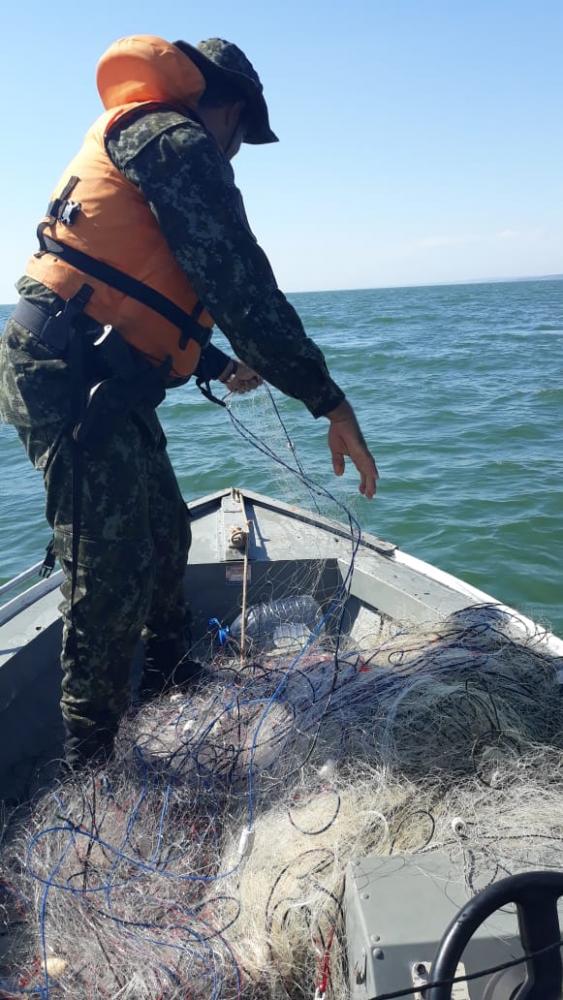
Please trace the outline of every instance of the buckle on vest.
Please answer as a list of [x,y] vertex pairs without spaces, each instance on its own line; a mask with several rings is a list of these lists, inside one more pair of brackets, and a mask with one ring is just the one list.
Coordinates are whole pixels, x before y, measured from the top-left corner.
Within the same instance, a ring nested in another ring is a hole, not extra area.
[[63,224],[70,227],[73,223],[77,214],[81,209],[81,203],[69,200],[62,203],[59,210],[58,220]]
[[81,210],[81,203],[70,200],[69,196],[79,182],[78,176],[72,176],[64,187],[61,193],[48,204],[45,223],[51,226],[56,220],[67,226],[72,225],[75,219],[76,214]]

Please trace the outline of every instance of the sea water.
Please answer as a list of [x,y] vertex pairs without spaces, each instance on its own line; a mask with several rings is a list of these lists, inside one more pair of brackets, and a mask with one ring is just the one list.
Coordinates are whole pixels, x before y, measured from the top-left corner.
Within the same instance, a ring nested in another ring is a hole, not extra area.
[[[313,420],[300,403],[275,396],[303,468],[352,505],[362,527],[445,569],[563,633],[562,581],[563,577],[563,430],[563,281],[555,279],[427,287],[306,293],[290,296],[308,332],[323,350],[332,373],[354,406],[381,473],[376,500],[369,502],[357,496],[357,475],[350,466],[343,480],[335,481],[326,444],[326,420]],[[187,500],[233,484],[294,501],[295,497],[289,477],[236,434],[225,411],[203,400],[194,385],[171,391],[159,411],[169,441],[169,452]],[[40,559],[48,539],[41,476],[31,468],[13,428],[0,426],[0,582]],[[266,395],[240,400],[235,411],[258,434],[268,432],[270,444],[285,458],[289,452],[281,434],[272,437],[271,403]],[[11,306],[0,307],[0,320],[9,315]],[[300,502],[310,504],[306,491],[301,490]]]

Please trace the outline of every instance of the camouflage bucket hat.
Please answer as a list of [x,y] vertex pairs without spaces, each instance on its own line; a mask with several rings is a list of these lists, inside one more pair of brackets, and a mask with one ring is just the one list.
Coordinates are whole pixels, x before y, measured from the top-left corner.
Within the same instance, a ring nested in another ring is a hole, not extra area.
[[263,94],[263,87],[256,71],[243,52],[233,43],[217,38],[213,38],[198,43],[197,48],[181,40],[174,43],[180,50],[192,60],[208,81],[218,77],[230,80],[246,101],[247,105],[246,113],[248,121],[244,142],[252,144],[261,144],[277,142],[278,138],[270,128],[268,110]]

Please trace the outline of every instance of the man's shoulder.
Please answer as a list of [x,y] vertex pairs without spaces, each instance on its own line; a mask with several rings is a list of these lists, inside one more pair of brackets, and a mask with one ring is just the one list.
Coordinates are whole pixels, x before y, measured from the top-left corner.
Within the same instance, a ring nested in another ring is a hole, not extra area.
[[169,107],[156,108],[152,106],[123,117],[112,129],[106,141],[109,154],[116,166],[123,168],[149,145],[154,144],[165,134],[173,134],[175,142],[185,155],[192,149],[195,154],[204,151],[209,155],[216,155],[216,145],[201,122],[187,112]]

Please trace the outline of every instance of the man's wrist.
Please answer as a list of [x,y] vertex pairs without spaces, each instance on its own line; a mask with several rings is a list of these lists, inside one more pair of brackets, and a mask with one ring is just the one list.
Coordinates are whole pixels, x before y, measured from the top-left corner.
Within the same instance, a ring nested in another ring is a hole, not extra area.
[[222,383],[226,383],[231,376],[237,372],[238,366],[237,362],[233,359],[229,359],[228,364],[218,378]]
[[325,414],[331,423],[345,421],[356,420],[356,418],[352,407],[346,399],[343,399],[336,407]]

